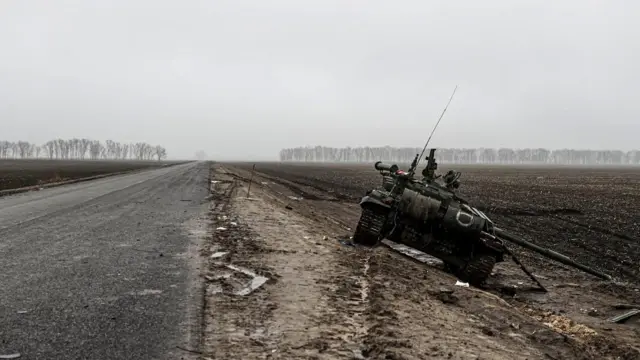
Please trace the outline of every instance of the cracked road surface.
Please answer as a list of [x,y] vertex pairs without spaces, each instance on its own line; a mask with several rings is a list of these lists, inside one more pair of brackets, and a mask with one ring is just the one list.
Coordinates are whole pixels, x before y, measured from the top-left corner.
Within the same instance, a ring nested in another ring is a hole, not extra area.
[[20,353],[22,359],[142,359],[187,358],[189,353],[177,348],[197,349],[199,341],[202,293],[197,276],[198,261],[197,244],[194,227],[208,208],[207,197],[208,163],[189,163],[180,165],[7,197],[0,199],[0,349],[0,355]]

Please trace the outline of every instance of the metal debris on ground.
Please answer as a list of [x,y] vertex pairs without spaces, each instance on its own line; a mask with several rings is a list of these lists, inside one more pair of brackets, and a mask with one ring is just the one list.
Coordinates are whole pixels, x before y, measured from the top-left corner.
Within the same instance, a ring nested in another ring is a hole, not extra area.
[[20,353],[15,353],[13,354],[0,355],[0,359],[16,359],[22,356],[21,355]]
[[248,284],[242,289],[236,292],[235,295],[245,296],[249,294],[264,284],[268,281],[267,277],[257,275],[257,274],[250,270],[233,265],[227,265],[227,268],[231,269],[235,271],[240,272],[251,277],[252,278]]
[[465,282],[462,282],[458,280],[457,282],[456,280],[455,286],[468,287],[469,287],[469,283]]
[[223,227],[219,227],[217,228],[216,229],[216,230],[223,231],[227,230],[227,228]]
[[609,319],[610,322],[618,323],[622,323],[629,319],[630,318],[640,314],[640,310],[638,309],[634,309],[632,310],[627,312]]
[[340,244],[347,246],[355,247],[355,244],[350,240],[339,239]]
[[218,258],[223,256],[227,254],[229,252],[224,251],[220,251],[215,253],[210,256],[212,258]]

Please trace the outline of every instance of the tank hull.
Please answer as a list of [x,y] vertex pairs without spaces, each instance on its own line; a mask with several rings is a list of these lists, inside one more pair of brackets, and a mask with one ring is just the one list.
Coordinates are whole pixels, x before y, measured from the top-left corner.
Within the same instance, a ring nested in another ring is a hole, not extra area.
[[[441,226],[443,217],[437,212],[441,206],[439,200],[423,197],[418,197],[410,190],[405,192],[398,202],[392,202],[394,198],[391,194],[374,190],[361,199],[360,204],[362,213],[354,234],[354,243],[366,246],[376,246],[383,238],[406,245],[442,260],[446,268],[460,278],[476,285],[482,284],[491,273],[495,264],[504,260],[501,242],[494,239],[477,236],[481,231],[476,232],[466,231],[451,231],[445,227]],[[411,197],[415,197],[420,200],[410,202],[406,201]]]

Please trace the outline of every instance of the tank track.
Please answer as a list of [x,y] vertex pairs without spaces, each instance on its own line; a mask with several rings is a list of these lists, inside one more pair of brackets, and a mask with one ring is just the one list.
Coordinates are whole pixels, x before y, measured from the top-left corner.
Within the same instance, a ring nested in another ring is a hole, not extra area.
[[483,253],[485,254],[479,254],[470,259],[466,266],[459,271],[458,276],[461,280],[466,281],[475,286],[481,286],[491,274],[496,262],[496,256],[492,254]]
[[359,244],[367,246],[373,246],[377,244],[381,237],[383,228],[387,218],[386,214],[380,211],[376,211],[369,207],[364,207],[362,211],[360,219],[356,227],[353,237],[353,241],[355,244]]

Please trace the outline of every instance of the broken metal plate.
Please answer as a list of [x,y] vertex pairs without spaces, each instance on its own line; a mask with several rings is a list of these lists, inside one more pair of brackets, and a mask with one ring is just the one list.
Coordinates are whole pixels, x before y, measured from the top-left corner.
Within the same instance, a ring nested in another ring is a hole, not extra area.
[[621,323],[636,315],[640,314],[640,309],[634,309],[632,310],[627,312],[609,319],[610,322],[619,323]]

